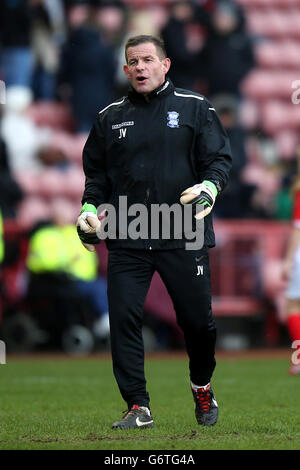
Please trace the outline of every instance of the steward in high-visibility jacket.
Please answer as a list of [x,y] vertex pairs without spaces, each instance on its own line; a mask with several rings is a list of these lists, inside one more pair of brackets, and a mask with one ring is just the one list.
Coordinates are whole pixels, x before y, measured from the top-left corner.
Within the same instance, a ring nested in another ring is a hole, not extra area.
[[[85,249],[79,240],[76,227],[73,225],[59,225],[49,224],[41,227],[34,232],[29,242],[29,248],[26,263],[28,270],[32,274],[31,279],[37,280],[37,282],[41,279],[40,275],[48,274],[59,275],[67,275],[64,277],[59,276],[59,284],[61,288],[63,280],[67,283],[67,288],[59,291],[65,292],[67,305],[71,289],[73,293],[80,293],[82,296],[93,309],[96,315],[97,319],[94,327],[96,336],[105,337],[109,334],[107,291],[106,279],[102,278],[98,273],[98,257],[96,252],[90,252]],[[51,280],[49,284],[47,278],[46,283],[46,287],[49,291],[49,296],[52,297],[53,292],[50,291],[53,287]],[[41,292],[38,287],[37,291]]]
[[84,249],[78,237],[76,228],[72,225],[66,225],[62,226],[54,225],[47,225],[37,230],[30,239],[27,261],[27,267],[32,273],[39,274],[37,273],[63,272],[76,279],[80,279],[86,281],[92,281],[98,278],[98,258],[96,252],[89,252]]

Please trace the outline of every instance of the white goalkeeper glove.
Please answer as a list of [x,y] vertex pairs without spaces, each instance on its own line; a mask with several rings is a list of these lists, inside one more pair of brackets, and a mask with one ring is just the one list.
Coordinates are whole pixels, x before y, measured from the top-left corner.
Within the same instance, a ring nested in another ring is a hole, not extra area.
[[100,220],[98,219],[97,210],[95,206],[91,204],[85,203],[83,206],[79,216],[77,220],[77,231],[80,239],[84,247],[89,251],[95,251],[94,245],[99,243],[100,239],[97,234],[100,230],[101,226]]
[[208,215],[211,211],[214,205],[218,190],[216,186],[213,182],[205,180],[201,183],[188,188],[184,191],[181,194],[180,202],[183,204],[202,204],[205,208],[194,216],[197,220],[201,219]]

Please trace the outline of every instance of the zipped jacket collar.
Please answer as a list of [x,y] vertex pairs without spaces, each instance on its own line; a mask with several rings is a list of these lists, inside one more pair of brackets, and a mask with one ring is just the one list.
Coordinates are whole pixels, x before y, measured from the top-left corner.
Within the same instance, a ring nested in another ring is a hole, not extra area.
[[162,98],[168,95],[172,92],[174,91],[174,86],[170,79],[166,78],[165,82],[160,86],[154,90],[148,95],[149,101],[147,101],[143,95],[137,92],[131,86],[128,92],[128,97],[131,102],[140,103],[145,103],[150,102],[156,99]]

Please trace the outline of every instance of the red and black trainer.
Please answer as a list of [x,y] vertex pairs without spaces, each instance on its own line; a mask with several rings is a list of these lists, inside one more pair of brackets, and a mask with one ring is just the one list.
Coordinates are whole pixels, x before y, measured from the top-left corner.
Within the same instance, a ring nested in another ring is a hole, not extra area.
[[146,407],[137,405],[133,405],[132,408],[126,411],[124,416],[120,421],[116,421],[112,426],[113,429],[119,428],[120,429],[130,429],[147,428],[155,426],[153,420],[150,410]]
[[205,426],[212,426],[216,424],[218,417],[218,405],[214,396],[210,383],[203,387],[198,387],[191,385],[191,389],[193,394],[195,405],[195,414],[198,424]]

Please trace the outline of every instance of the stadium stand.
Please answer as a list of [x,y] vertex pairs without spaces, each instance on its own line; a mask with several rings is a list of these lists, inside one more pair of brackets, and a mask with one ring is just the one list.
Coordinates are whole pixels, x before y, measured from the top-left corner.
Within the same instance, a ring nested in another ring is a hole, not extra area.
[[[299,19],[300,15],[300,2],[296,0],[252,0],[239,0],[236,2],[244,8],[248,29],[254,39],[257,67],[248,75],[243,84],[243,99],[241,107],[241,115],[244,126],[250,131],[259,128],[272,137],[283,159],[292,159],[300,126],[300,109],[291,102],[292,84],[295,80],[300,66],[300,56],[298,52],[300,43]],[[63,102],[45,101],[38,101],[31,104],[27,113],[37,125],[51,129],[50,147],[59,151],[63,154],[66,160],[73,168],[70,173],[60,173],[60,169],[45,168],[40,175],[18,174],[15,176],[28,196],[37,195],[43,197],[46,203],[57,194],[78,200],[82,186],[79,171],[83,146],[87,136],[74,133],[74,121],[69,106]],[[162,1],[151,2],[128,0],[126,3],[133,8],[146,9],[154,4],[158,6],[170,6],[170,1]]]
[[262,112],[261,122],[267,132],[273,134],[282,127],[299,131],[300,124],[298,107],[294,106],[291,100],[293,82],[297,79],[300,67],[299,49],[300,43],[300,2],[296,0],[256,0],[252,1],[244,0],[237,0],[244,7],[248,28],[255,41],[255,53],[258,67],[245,79],[243,91],[245,98],[253,100]]

